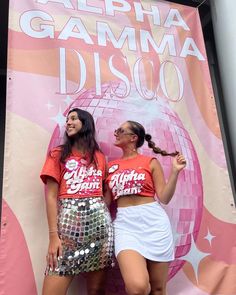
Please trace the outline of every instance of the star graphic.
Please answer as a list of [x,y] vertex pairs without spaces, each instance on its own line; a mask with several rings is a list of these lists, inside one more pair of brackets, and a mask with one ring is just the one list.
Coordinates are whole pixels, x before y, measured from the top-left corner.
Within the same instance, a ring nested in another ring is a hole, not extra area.
[[66,121],[66,117],[62,114],[61,109],[60,107],[59,110],[56,116],[55,117],[51,117],[52,121],[53,119],[59,126],[61,130],[63,126],[64,127]]
[[68,107],[73,101],[69,95],[68,94],[64,100],[63,100],[66,104]]
[[54,105],[53,106],[49,100],[48,103],[47,102],[46,106],[49,111]]
[[209,229],[208,227],[208,232],[206,236],[203,238],[206,239],[209,241],[211,247],[212,238],[213,239],[217,236],[212,235],[209,230]]
[[181,260],[184,260],[188,262],[192,265],[195,275],[197,282],[198,284],[198,268],[201,261],[205,257],[210,255],[210,253],[205,253],[199,250],[196,245],[192,235],[191,236],[191,247],[189,251],[186,255],[181,257]]

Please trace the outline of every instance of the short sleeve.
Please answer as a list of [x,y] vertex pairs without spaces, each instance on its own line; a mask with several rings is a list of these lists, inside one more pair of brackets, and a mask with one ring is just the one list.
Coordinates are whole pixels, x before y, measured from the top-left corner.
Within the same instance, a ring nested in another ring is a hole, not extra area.
[[106,176],[106,160],[105,155],[101,152],[97,152],[96,155],[98,163],[99,166],[102,171],[102,180],[105,180]]
[[52,177],[57,183],[60,183],[61,167],[60,161],[60,157],[61,153],[59,149],[55,149],[51,151],[50,151],[47,157],[40,175],[41,180],[46,184],[47,180],[48,177]]

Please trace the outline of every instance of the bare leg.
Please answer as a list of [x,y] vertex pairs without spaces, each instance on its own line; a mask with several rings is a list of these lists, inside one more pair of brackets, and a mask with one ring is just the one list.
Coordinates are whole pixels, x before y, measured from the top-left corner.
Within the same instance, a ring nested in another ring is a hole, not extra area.
[[107,270],[101,270],[97,271],[89,272],[86,277],[87,279],[87,289],[88,295],[105,295],[106,283],[106,274]]
[[66,293],[73,278],[72,276],[60,276],[50,275],[46,276],[45,275],[44,281],[42,295],[66,295]]
[[124,250],[119,253],[117,258],[122,276],[125,283],[126,291],[128,295],[145,295],[149,294],[150,290],[149,277],[147,269],[146,259],[140,254],[137,252],[133,250]]
[[168,262],[156,262],[148,260],[147,262],[147,266],[149,274],[150,279],[151,289],[150,295],[166,295],[166,286],[168,274]]

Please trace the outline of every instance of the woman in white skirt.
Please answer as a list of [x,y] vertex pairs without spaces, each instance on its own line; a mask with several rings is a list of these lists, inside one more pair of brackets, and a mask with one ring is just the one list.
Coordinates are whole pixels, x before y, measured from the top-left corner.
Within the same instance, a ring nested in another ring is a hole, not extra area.
[[[120,159],[114,160],[108,163],[108,176],[106,180],[108,189],[106,193],[106,197],[117,201],[117,213],[114,221],[115,241],[115,254],[125,283],[126,291],[129,295],[134,294],[138,294],[142,295],[151,294],[166,295],[166,285],[168,274],[168,263],[174,259],[174,249],[173,238],[170,223],[167,215],[159,202],[154,199],[155,194],[161,203],[168,204],[174,193],[179,173],[185,166],[186,164],[185,157],[177,152],[170,154],[156,147],[149,134],[146,134],[143,126],[137,122],[131,121],[127,121],[120,126],[114,133],[115,139],[115,146],[119,147],[123,150],[123,155]],[[159,153],[164,156],[173,156],[171,175],[166,183],[162,168],[158,160],[154,157],[150,157],[139,154],[137,149],[143,145],[145,139],[148,143],[148,146],[153,149],[154,153]]]

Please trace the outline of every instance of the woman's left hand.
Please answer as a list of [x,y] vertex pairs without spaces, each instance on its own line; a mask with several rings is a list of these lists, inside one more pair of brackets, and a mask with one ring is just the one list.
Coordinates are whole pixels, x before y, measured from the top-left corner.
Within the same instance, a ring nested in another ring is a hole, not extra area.
[[178,172],[185,168],[186,166],[186,161],[185,157],[181,154],[179,154],[175,156],[172,163],[173,165],[173,169],[174,169]]

